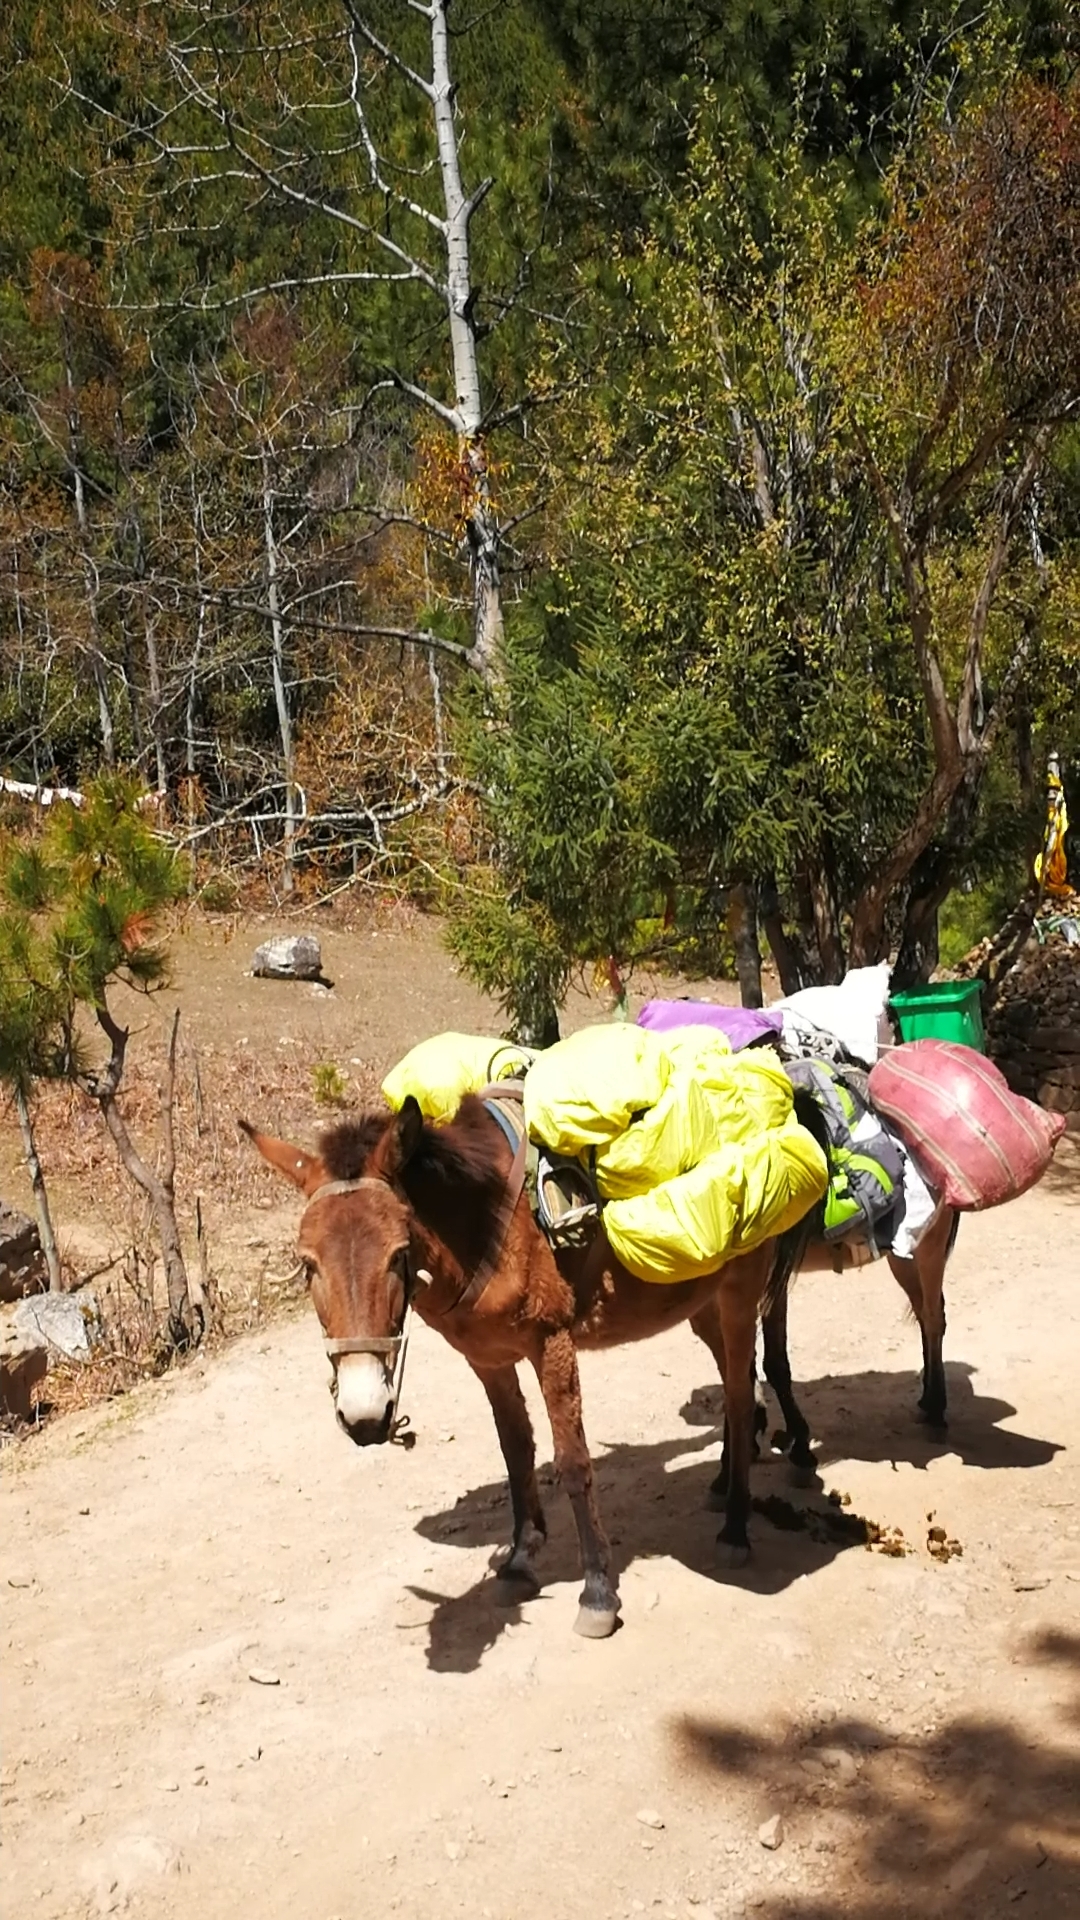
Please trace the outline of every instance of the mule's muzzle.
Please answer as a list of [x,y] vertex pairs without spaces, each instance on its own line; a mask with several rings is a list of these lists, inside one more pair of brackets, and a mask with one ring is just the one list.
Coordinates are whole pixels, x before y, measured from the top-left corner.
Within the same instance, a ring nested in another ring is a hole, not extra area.
[[388,1402],[385,1413],[379,1420],[363,1419],[350,1425],[339,1408],[336,1412],[337,1421],[342,1430],[355,1445],[364,1447],[385,1444],[391,1436],[393,1411],[392,1404]]
[[336,1358],[332,1391],[338,1423],[355,1444],[363,1446],[381,1444],[389,1438],[395,1402],[394,1384],[388,1373],[381,1354],[350,1351]]

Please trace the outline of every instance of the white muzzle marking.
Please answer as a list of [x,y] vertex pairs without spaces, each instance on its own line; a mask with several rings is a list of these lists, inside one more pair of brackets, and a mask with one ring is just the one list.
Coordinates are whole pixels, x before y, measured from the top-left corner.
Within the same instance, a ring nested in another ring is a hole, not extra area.
[[391,1399],[391,1388],[382,1359],[376,1354],[345,1354],[338,1360],[336,1380],[336,1405],[338,1414],[346,1426],[351,1428],[367,1423],[379,1423],[384,1419]]

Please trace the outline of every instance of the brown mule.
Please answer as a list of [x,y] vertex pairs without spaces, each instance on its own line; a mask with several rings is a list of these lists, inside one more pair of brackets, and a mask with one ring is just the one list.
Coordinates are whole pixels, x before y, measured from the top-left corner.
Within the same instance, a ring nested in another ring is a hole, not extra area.
[[526,1360],[536,1373],[551,1424],[556,1469],[573,1507],[585,1578],[575,1630],[589,1637],[606,1637],[617,1627],[619,1605],[609,1550],[597,1509],[582,1413],[576,1349],[605,1347],[645,1338],[687,1320],[717,1358],[724,1383],[729,1433],[729,1494],[719,1548],[722,1564],[740,1566],[748,1556],[749,1475],[753,1443],[753,1357],[759,1312],[778,1246],[774,1240],[685,1285],[646,1284],[633,1277],[613,1255],[601,1228],[589,1246],[554,1254],[510,1176],[520,1170],[507,1138],[482,1099],[468,1095],[450,1124],[427,1125],[415,1100],[408,1099],[399,1115],[374,1114],[336,1126],[312,1154],[241,1123],[264,1158],[307,1197],[297,1239],[333,1368],[338,1421],[357,1444],[385,1442],[391,1434],[400,1376],[403,1332],[409,1305],[467,1359],[489,1398],[507,1468],[513,1513],[513,1545],[498,1575],[511,1602],[537,1583],[533,1560],[547,1533],[535,1475],[535,1440],[515,1369]]

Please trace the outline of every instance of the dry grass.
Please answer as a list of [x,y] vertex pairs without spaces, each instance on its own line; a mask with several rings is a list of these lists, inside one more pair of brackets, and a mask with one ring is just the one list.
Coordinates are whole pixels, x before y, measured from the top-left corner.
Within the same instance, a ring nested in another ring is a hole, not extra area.
[[[295,1043],[262,1052],[242,1042],[229,1048],[195,1047],[180,1037],[174,1103],[177,1214],[191,1274],[201,1273],[214,1310],[203,1351],[297,1308],[306,1296],[291,1244],[292,1224],[275,1215],[276,1196],[271,1177],[236,1124],[237,1116],[252,1117],[268,1130],[310,1142],[317,1061]],[[114,1398],[179,1361],[165,1334],[167,1299],[148,1203],[124,1169],[98,1112],[76,1089],[58,1086],[43,1089],[35,1126],[62,1244],[67,1223],[79,1223],[67,1237],[66,1278],[71,1287],[91,1280],[101,1309],[104,1339],[88,1361],[57,1361],[38,1389],[32,1432],[48,1418]],[[156,1166],[161,1148],[160,1090],[166,1067],[165,1050],[148,1043],[126,1071],[119,1104],[143,1159]],[[348,1111],[374,1106],[380,1099],[375,1073],[354,1068],[339,1104]],[[99,1259],[86,1256],[87,1243],[101,1247]]]
[[[262,1166],[236,1125],[238,1117],[255,1116],[266,1129],[303,1139],[311,1138],[316,1069],[321,1065],[293,1042],[264,1055],[243,1042],[228,1049],[192,1046],[181,1038],[178,1054],[174,1115],[178,1214],[193,1214],[196,1195],[209,1207],[223,1210],[258,1205],[266,1186]],[[115,1219],[117,1205],[129,1211],[132,1186],[95,1107],[73,1087],[57,1086],[43,1089],[36,1121],[40,1154],[52,1182],[91,1182],[95,1214]],[[127,1068],[119,1100],[131,1134],[144,1157],[153,1165],[160,1147],[160,1089],[166,1066],[164,1049],[148,1043],[141,1058]],[[374,1072],[354,1070],[341,1101],[348,1110],[378,1105],[381,1097]]]

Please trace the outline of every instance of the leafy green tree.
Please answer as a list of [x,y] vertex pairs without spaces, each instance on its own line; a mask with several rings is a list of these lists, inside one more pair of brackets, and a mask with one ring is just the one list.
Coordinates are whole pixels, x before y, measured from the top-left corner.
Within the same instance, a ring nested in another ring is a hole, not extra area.
[[547,594],[535,593],[514,626],[507,667],[507,722],[494,726],[481,700],[472,699],[462,717],[460,740],[466,771],[484,794],[491,841],[488,863],[474,868],[452,910],[449,946],[483,988],[499,996],[519,1040],[545,1046],[558,1037],[556,1014],[575,962],[630,951],[637,917],[672,871],[671,854],[644,824],[635,791],[631,729],[617,721],[621,693],[598,656],[592,676],[556,654],[567,638],[568,607],[558,605],[558,580],[549,580]]
[[811,168],[797,139],[762,160],[716,101],[701,115],[688,192],[669,209],[670,231],[635,262],[637,365],[592,405],[581,539],[586,565],[606,575],[606,612],[578,670],[595,677],[598,651],[633,703],[632,787],[642,829],[667,847],[680,881],[720,907],[724,889],[753,896],[786,984],[839,975],[900,945],[902,978],[933,966],[937,906],[971,863],[981,805],[1018,810],[988,769],[1008,749],[1014,705],[1051,640],[1044,613],[1063,563],[1061,514],[1051,515],[1052,459],[1080,405],[1075,313],[1080,286],[1080,123],[1074,96],[1011,74],[1006,50],[1000,81],[953,119],[931,100],[869,214],[843,166]]

